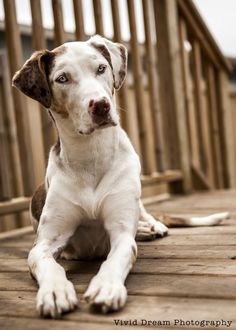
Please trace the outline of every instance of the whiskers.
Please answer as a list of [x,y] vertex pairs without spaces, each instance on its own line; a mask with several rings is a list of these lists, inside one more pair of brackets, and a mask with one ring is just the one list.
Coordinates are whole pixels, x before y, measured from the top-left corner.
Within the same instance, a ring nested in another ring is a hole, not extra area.
[[121,111],[126,112],[127,112],[127,110],[122,108],[118,106],[116,107],[119,112]]

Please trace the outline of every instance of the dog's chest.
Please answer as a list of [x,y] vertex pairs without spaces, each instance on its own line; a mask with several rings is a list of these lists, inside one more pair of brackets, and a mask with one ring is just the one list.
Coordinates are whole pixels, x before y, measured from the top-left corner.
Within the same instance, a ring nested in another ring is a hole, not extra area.
[[68,204],[72,203],[75,206],[83,210],[85,217],[91,219],[96,219],[99,215],[102,203],[104,199],[109,192],[111,188],[109,182],[109,173],[104,174],[102,171],[89,171],[81,168],[76,171],[63,173],[61,182],[62,188],[63,193],[68,201]]

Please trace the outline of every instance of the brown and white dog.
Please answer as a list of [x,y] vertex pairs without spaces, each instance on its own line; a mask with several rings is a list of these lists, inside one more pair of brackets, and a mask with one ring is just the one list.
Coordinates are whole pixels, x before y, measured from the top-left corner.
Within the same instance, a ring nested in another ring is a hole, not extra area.
[[[116,110],[114,92],[120,88],[126,76],[127,60],[127,50],[123,45],[111,42],[99,36],[95,36],[84,42],[73,42],[67,43],[51,51],[45,50],[35,52],[13,78],[13,85],[30,97],[38,101],[48,109],[55,122],[59,137],[57,144],[51,149],[44,183],[34,194],[31,205],[31,217],[37,236],[35,244],[29,254],[28,261],[30,271],[39,284],[39,290],[37,296],[37,308],[41,315],[55,317],[72,310],[77,306],[77,297],[73,284],[67,279],[64,268],[56,262],[56,258],[63,252],[66,258],[88,258],[106,256],[106,260],[102,264],[98,273],[92,280],[84,296],[91,305],[99,306],[103,312],[120,309],[126,303],[127,291],[124,285],[125,280],[137,256],[136,234],[140,239],[167,235],[167,227],[147,213],[141,202],[140,167],[139,159],[126,134],[119,124],[119,116]],[[183,225],[214,225],[227,216],[226,212],[203,218],[181,219]]]

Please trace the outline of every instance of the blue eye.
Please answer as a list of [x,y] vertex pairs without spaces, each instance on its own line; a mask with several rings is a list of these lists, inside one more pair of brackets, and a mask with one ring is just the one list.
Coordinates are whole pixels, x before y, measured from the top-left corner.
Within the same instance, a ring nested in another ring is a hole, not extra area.
[[103,74],[104,73],[106,69],[106,65],[103,64],[99,65],[99,66],[97,70],[97,74]]
[[58,77],[55,81],[62,84],[68,82],[68,79],[65,73],[64,73],[59,76]]

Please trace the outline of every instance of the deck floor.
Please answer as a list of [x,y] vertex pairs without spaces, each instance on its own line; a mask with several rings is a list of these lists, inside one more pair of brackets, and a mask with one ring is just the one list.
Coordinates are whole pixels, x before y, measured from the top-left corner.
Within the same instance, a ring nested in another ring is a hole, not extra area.
[[[62,320],[48,320],[40,319],[35,310],[35,301],[37,286],[29,274],[26,262],[27,255],[32,244],[34,236],[31,232],[0,240],[0,330],[15,329],[49,330],[72,329],[107,330],[121,328],[115,325],[115,320],[129,320],[134,321],[134,325],[120,327],[140,329],[148,326],[147,321],[156,321],[158,329],[174,328],[189,329],[203,329],[198,322],[202,321],[221,322],[208,324],[204,329],[236,329],[236,190],[196,194],[186,197],[175,197],[168,201],[151,205],[147,208],[153,213],[162,211],[171,214],[205,214],[221,211],[230,211],[232,215],[230,219],[224,221],[221,226],[203,228],[181,228],[171,229],[168,237],[151,242],[144,242],[139,244],[138,260],[127,280],[129,296],[127,305],[122,311],[106,315],[101,315],[90,311],[86,303],[82,301],[79,309],[72,313],[64,316]],[[81,297],[92,277],[98,269],[99,262],[71,262],[64,262],[68,277],[75,285],[79,297]],[[195,325],[183,324],[175,324],[175,320],[196,321]],[[232,321],[231,325],[222,324],[222,320],[226,322]]]

